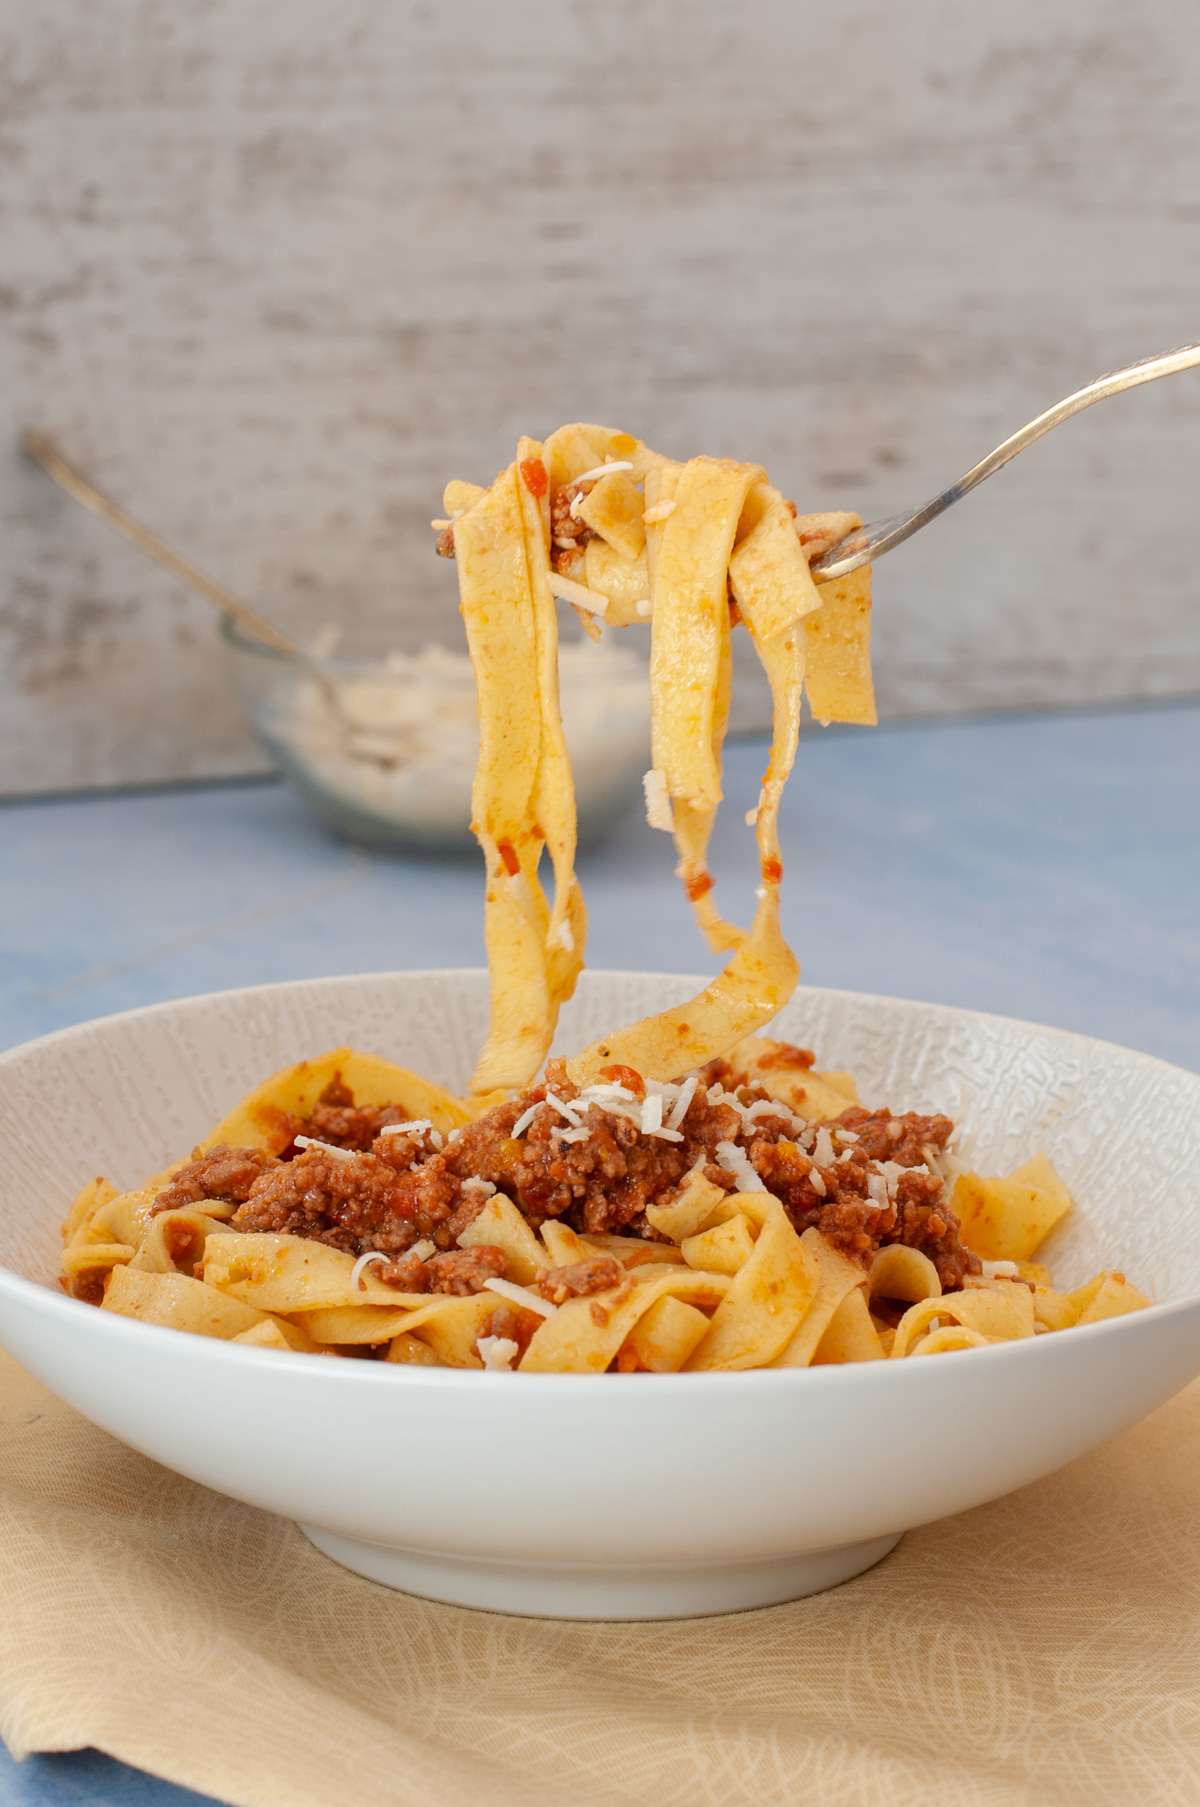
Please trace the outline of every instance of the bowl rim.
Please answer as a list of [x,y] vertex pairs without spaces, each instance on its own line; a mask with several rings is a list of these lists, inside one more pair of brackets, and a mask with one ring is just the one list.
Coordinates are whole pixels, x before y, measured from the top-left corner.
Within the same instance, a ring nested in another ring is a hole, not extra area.
[[[178,1338],[188,1337],[197,1363],[270,1364],[282,1373],[311,1374],[310,1364],[296,1360],[295,1352],[243,1348],[228,1341],[143,1323],[100,1311],[0,1264],[0,1298],[50,1315],[52,1323],[84,1325],[77,1313],[90,1312],[93,1332],[119,1340],[132,1336],[143,1349],[181,1352]],[[48,1032],[0,1053],[0,1071],[34,1051],[93,1037],[110,1025],[157,1018],[190,1006],[284,990],[337,988],[346,984],[407,977],[487,979],[485,968],[398,968],[379,972],[327,975],[211,991],[135,1007]],[[748,1369],[732,1373],[638,1374],[639,1390],[655,1398],[697,1394],[698,1388],[771,1386],[802,1389],[916,1384],[865,1378],[865,1374],[910,1372],[911,1363],[823,1364],[819,1369]],[[934,1011],[972,1022],[992,1022],[1024,1028],[1066,1043],[1105,1048],[1191,1080],[1200,1091],[1200,1075],[1145,1052],[1070,1031],[964,1007],[832,987],[804,987],[813,994],[910,1007],[919,1012]],[[360,1361],[321,1364],[322,1383],[341,1387],[390,1385],[456,1388],[492,1385],[492,1376],[482,1371]],[[1072,1347],[1079,1349],[1078,1336],[1137,1334],[1133,1326],[1200,1312],[1200,1293],[1156,1303],[1142,1311],[1072,1329]],[[614,1376],[607,1374],[522,1374],[522,1387],[581,1390],[610,1389]],[[1059,1342],[1057,1337],[1038,1336],[970,1351],[975,1358],[992,1362],[1040,1360],[1029,1353],[1036,1347]],[[683,984],[705,985],[709,979],[696,975],[598,968],[585,970],[605,979],[677,979]]]

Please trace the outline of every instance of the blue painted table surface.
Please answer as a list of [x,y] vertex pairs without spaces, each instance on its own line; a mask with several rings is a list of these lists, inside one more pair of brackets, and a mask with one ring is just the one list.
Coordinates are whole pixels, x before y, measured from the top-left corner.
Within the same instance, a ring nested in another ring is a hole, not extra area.
[[[783,811],[784,925],[809,982],[942,1001],[1041,1021],[1134,1046],[1200,1069],[1200,703],[806,733]],[[390,968],[482,964],[482,869],[477,859],[421,860],[359,853],[327,836],[283,785],[265,783],[11,804],[0,810],[0,1046],[129,1006],[260,981]],[[674,879],[671,845],[634,815],[579,863],[591,915],[590,964],[660,970],[711,971]],[[0,1762],[0,1804],[130,1803],[137,1807],[179,1807],[196,1797],[91,1752]],[[755,801],[766,747],[746,741],[728,749],[725,806],[714,843],[721,901],[736,918],[750,914],[753,839],[742,818]]]

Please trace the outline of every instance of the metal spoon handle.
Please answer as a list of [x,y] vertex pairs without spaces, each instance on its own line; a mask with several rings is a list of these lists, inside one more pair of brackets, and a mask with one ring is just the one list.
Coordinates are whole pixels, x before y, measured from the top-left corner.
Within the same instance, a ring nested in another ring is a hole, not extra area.
[[1149,358],[1102,377],[1070,395],[1013,434],[954,483],[913,513],[892,516],[858,529],[812,564],[812,574],[818,583],[847,574],[902,543],[1051,429],[1093,403],[1169,374],[1200,365],[1200,345],[1190,345],[1167,354]]
[[234,620],[252,637],[283,654],[299,657],[299,649],[272,625],[181,556],[92,485],[62,455],[46,436],[29,429],[22,434],[22,448],[65,490],[81,504],[106,521],[148,555]]

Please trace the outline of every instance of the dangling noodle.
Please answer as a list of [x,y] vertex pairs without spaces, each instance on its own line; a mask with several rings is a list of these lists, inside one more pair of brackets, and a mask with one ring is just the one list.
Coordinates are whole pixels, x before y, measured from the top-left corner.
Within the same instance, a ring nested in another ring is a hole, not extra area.
[[[555,594],[564,595],[585,615],[601,605],[611,625],[650,619],[652,758],[646,789],[655,825],[673,828],[682,882],[712,950],[734,950],[723,972],[688,1003],[609,1035],[567,1062],[571,1079],[583,1085],[614,1063],[666,1082],[721,1053],[774,1017],[795,988],[800,969],[780,930],[778,809],[796,749],[804,672],[820,720],[874,719],[869,669],[869,569],[818,590],[807,564],[853,516],[797,517],[760,467],[703,456],[678,464],[605,427],[577,424],[559,429],[544,445],[522,438],[517,459],[485,492],[457,482],[446,490],[464,616],[479,691],[480,755],[473,796],[474,827],[487,861],[486,933],[492,985],[490,1027],[472,1088],[477,1094],[522,1086],[537,1072],[550,1047],[560,1005],[571,995],[583,962],[586,916],[573,868],[576,834],[573,788],[558,706]],[[773,696],[774,737],[756,818],[761,884],[749,934],[724,920],[715,907],[706,854],[721,793],[721,756],[729,709],[731,624],[743,620],[754,641]],[[554,865],[554,904],[548,906],[537,873],[543,847]]]

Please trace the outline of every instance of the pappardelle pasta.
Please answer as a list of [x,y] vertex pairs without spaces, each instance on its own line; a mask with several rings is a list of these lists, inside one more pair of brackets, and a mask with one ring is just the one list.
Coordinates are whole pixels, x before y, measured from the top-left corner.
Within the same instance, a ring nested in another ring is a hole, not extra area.
[[[128,1317],[256,1347],[429,1366],[529,1372],[688,1372],[797,1367],[951,1352],[1067,1329],[1145,1307],[1150,1301],[1114,1270],[1065,1293],[1033,1257],[1072,1201],[1043,1152],[1003,1179],[972,1173],[950,1117],[861,1105],[849,1073],[816,1070],[812,1052],[757,1035],[794,991],[800,970],[780,931],[778,806],[796,751],[803,690],[818,720],[875,721],[869,662],[870,568],[818,587],[808,563],[862,523],[855,514],[799,515],[759,467],[711,457],[673,462],[625,434],[581,423],[520,446],[490,487],[448,484],[438,550],[454,558],[479,695],[480,743],[473,821],[487,864],[485,917],[491,990],[489,1029],[468,1097],[461,1098],[380,1057],[341,1048],[284,1070],[254,1090],[187,1156],[126,1194],[99,1177],[81,1191],[64,1224],[63,1287],[76,1298]],[[572,603],[589,627],[650,622],[653,765],[646,778],[647,819],[675,837],[681,879],[710,948],[731,956],[723,971],[690,1002],[610,1033],[566,1061],[547,1059],[558,1016],[582,969],[587,917],[575,871],[575,799],[558,706],[556,597]],[[740,622],[749,631],[773,691],[774,737],[757,809],[758,903],[748,932],[717,913],[706,855],[721,792],[721,756],[729,705],[730,633]],[[551,902],[539,882],[543,853],[554,872]]]
[[437,1366],[542,1372],[664,1372],[804,1366],[950,1352],[1088,1324],[1150,1303],[1117,1272],[1065,1293],[1033,1256],[1072,1202],[1044,1153],[1002,1180],[965,1169],[951,1118],[862,1107],[849,1074],[816,1071],[808,1051],[753,1037],[679,1084],[656,1082],[618,1065],[580,1088],[559,1061],[519,1096],[482,1110],[383,1060],[341,1049],[278,1074],[245,1099],[188,1158],[123,1196],[101,1179],[83,1190],[68,1219],[63,1271],[69,1291],[121,1315],[255,1346]]

